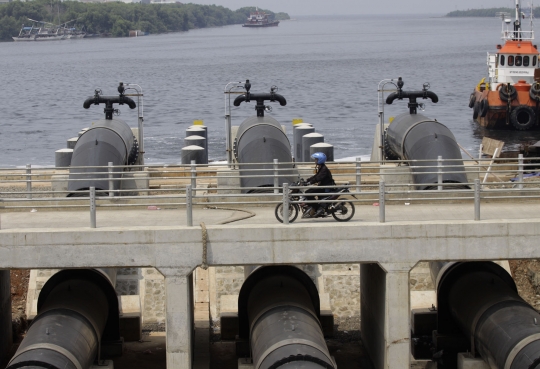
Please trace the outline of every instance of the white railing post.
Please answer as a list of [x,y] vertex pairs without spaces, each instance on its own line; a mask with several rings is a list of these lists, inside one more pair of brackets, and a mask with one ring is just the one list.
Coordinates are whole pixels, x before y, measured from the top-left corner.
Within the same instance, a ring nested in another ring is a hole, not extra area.
[[274,185],[273,183],[274,189],[274,194],[278,194],[279,192],[279,179],[278,175],[279,175],[278,159],[273,159],[273,163],[274,175],[273,173],[274,179]]
[[524,167],[523,154],[519,154],[518,159],[519,166],[518,179],[518,189],[522,190],[524,186],[523,187],[524,173]]
[[362,158],[358,157],[356,159],[356,192],[360,192],[361,190],[361,159]]
[[191,160],[191,186],[192,190],[195,190],[196,188],[196,162],[195,160]]
[[442,167],[443,163],[442,160],[442,156],[438,156],[437,161],[437,167],[438,177],[437,181],[438,185],[438,191],[442,191],[443,189],[443,185],[442,187],[443,181],[443,176]]
[[90,207],[90,227],[92,228],[96,228],[96,194],[95,187],[90,187],[89,191]]
[[193,226],[193,222],[192,201],[192,186],[187,184],[186,189],[186,216],[187,218],[186,223],[189,227]]
[[384,223],[385,221],[385,184],[384,180],[380,180],[379,183],[379,222]]
[[109,197],[113,197],[114,195],[114,190],[113,171],[113,162],[108,162],[108,174],[109,182],[108,180],[109,193]]
[[480,202],[481,186],[480,181],[479,179],[475,179],[474,184],[474,205],[475,221],[479,221],[480,219]]
[[288,183],[283,183],[283,224],[289,224],[289,187]]
[[31,168],[31,164],[26,164],[26,175],[27,173],[26,180],[26,184],[27,190],[26,188],[27,194],[27,199],[32,199],[32,178],[31,174],[32,172]]

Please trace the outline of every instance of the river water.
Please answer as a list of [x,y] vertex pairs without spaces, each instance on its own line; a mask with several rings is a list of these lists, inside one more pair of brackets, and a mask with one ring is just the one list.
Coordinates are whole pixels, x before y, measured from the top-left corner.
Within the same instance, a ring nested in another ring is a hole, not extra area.
[[[178,163],[186,129],[196,119],[202,119],[209,128],[209,159],[221,160],[225,159],[224,88],[229,81],[251,80],[252,92],[266,92],[275,84],[288,103],[284,108],[275,103],[271,115],[286,125],[290,137],[292,118],[300,118],[315,125],[316,131],[325,135],[325,141],[334,145],[336,159],[370,155],[377,118],[377,85],[381,79],[403,76],[406,89],[419,89],[427,81],[440,100],[438,104],[427,102],[424,114],[448,126],[462,146],[476,152],[483,135],[502,139],[515,146],[521,142],[540,139],[539,132],[485,132],[472,121],[472,110],[468,108],[468,98],[474,87],[487,72],[486,51],[493,52],[499,42],[500,21],[494,18],[460,19],[424,15],[414,16],[393,16],[307,17],[280,23],[279,27],[263,29],[245,29],[239,25],[135,38],[89,39],[28,43],[0,43],[0,108],[0,166],[54,165],[54,151],[65,146],[66,139],[75,136],[80,129],[103,117],[102,105],[83,109],[82,103],[98,87],[106,94],[114,94],[119,81],[140,84],[144,91],[146,163]],[[233,109],[233,126],[254,113],[254,102]],[[397,102],[384,108],[387,117],[406,111],[406,102]],[[136,127],[136,112],[122,105],[120,118]]]

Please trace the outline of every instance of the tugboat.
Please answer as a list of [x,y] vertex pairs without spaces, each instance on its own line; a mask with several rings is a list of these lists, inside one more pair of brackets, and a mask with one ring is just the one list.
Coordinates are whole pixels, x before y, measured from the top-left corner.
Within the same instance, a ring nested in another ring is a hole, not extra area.
[[252,28],[261,27],[265,27],[278,26],[279,22],[278,20],[270,21],[268,18],[268,14],[260,11],[256,7],[256,11],[252,13],[249,14],[251,15],[247,18],[247,22],[242,26],[245,27],[254,27]]
[[521,20],[524,16],[521,11],[520,1],[516,0],[515,20],[513,24],[513,30],[508,26],[512,23],[507,13],[501,13],[502,24],[502,39],[505,45],[497,45],[498,52],[493,54],[488,53],[487,63],[488,67],[488,82],[484,77],[470,96],[469,107],[474,109],[473,118],[483,127],[490,129],[510,129],[522,131],[530,130],[538,126],[540,95],[540,84],[539,53],[537,45],[533,45],[534,35],[532,20],[532,8],[530,13],[531,23],[531,31],[521,31]]

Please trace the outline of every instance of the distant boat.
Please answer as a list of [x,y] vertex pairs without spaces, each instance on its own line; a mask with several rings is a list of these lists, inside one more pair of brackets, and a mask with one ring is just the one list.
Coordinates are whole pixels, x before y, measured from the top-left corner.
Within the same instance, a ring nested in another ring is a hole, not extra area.
[[26,26],[23,24],[18,36],[12,37],[14,41],[45,41],[69,39],[83,38],[87,34],[84,31],[74,28],[67,28],[64,26],[73,21],[71,21],[61,25],[55,25],[51,23],[28,19],[33,22],[31,26]]
[[278,20],[270,21],[268,18],[268,14],[260,11],[259,12],[257,7],[256,11],[252,13],[249,14],[251,15],[247,18],[247,22],[242,26],[245,27],[250,27],[254,28],[261,27],[265,27],[278,26],[279,22]]

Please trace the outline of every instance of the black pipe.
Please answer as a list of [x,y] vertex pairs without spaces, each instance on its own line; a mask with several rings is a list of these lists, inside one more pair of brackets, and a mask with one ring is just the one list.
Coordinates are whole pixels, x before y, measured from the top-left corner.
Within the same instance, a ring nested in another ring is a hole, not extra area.
[[82,270],[62,270],[49,279],[43,288],[38,299],[38,313],[21,344],[6,369],[27,368],[70,369],[88,369],[99,357],[100,345],[102,341],[116,341],[120,340],[119,331],[119,318],[118,301],[113,284],[116,277],[116,269],[99,269],[93,270],[86,269]]
[[[429,263],[437,290],[438,309],[437,318],[437,335],[453,335],[461,333],[465,339],[470,340],[470,351],[481,356],[492,368],[509,369],[540,369],[540,314],[520,297],[512,277],[500,266],[492,262],[462,262],[458,263]],[[441,360],[439,368],[452,368],[447,364],[452,361],[455,354],[450,347],[446,354],[443,347],[441,358],[447,355],[446,360]]]
[[397,116],[387,129],[385,136],[385,151],[392,158],[404,160],[416,161],[412,170],[414,183],[419,184],[416,189],[423,190],[435,189],[438,183],[437,162],[438,156],[443,157],[442,183],[468,183],[459,147],[452,132],[445,126],[439,122],[419,114],[404,113]]
[[250,341],[254,369],[300,368],[299,364],[306,369],[335,369],[335,365],[330,355],[325,342],[320,322],[320,303],[317,290],[312,280],[301,270],[292,266],[264,266],[256,269],[251,273],[242,286],[239,296],[238,304],[239,320],[239,337]]
[[235,98],[233,104],[238,107],[243,102],[249,102],[254,99],[257,103],[255,108],[257,112],[257,117],[264,117],[264,113],[266,106],[264,105],[264,101],[268,101],[273,102],[278,101],[281,106],[285,106],[287,102],[285,98],[281,95],[276,93],[277,87],[273,86],[271,89],[270,93],[250,93],[251,84],[247,79],[244,88],[246,89],[246,93]]

